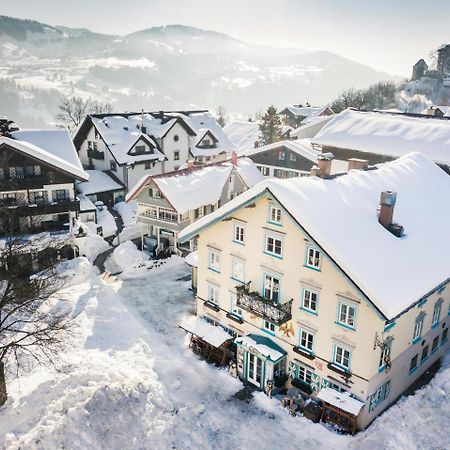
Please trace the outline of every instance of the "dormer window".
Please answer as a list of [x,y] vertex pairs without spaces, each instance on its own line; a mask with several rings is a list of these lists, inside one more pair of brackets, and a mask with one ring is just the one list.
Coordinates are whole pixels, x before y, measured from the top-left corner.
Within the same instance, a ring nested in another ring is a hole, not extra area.
[[135,147],[135,154],[139,155],[140,154],[144,154],[146,151],[146,147],[143,145],[138,145],[136,146]]

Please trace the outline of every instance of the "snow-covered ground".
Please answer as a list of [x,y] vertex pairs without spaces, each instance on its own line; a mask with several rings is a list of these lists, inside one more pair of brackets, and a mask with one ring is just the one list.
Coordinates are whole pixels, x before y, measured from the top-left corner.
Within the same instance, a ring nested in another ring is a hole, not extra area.
[[129,202],[120,202],[115,204],[114,208],[120,215],[122,219],[124,226],[121,232],[120,231],[119,239],[115,238],[114,244],[128,240],[136,239],[141,236],[141,225],[137,221],[137,213],[138,205],[137,201],[133,201]]
[[403,400],[380,417],[368,430],[353,437],[338,435],[319,424],[315,424],[301,417],[291,417],[278,402],[258,392],[249,404],[237,400],[234,395],[242,386],[238,380],[202,361],[188,349],[185,333],[177,327],[182,319],[193,313],[194,299],[189,290],[189,270],[181,258],[173,257],[159,267],[148,270],[138,278],[103,279],[90,269],[87,259],[77,259],[71,264],[79,264],[72,271],[79,276],[60,294],[67,299],[66,307],[76,327],[73,334],[67,341],[67,349],[61,353],[57,367],[35,367],[19,379],[9,380],[9,400],[0,410],[0,449],[164,449],[169,448],[198,449],[223,448],[301,448],[408,449],[449,448],[448,421],[450,414],[450,358],[446,358],[443,369],[429,385],[415,395]]

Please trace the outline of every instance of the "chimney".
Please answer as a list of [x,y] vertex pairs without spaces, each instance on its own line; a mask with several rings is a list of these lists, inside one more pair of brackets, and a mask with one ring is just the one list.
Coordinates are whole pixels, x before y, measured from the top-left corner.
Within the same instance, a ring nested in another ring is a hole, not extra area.
[[397,193],[392,191],[382,191],[380,198],[380,204],[379,223],[384,227],[390,232],[397,237],[403,237],[403,226],[393,223],[393,216]]
[[319,171],[320,173],[319,167],[316,165],[315,165],[311,168],[310,172],[310,176],[319,176]]
[[355,158],[352,158],[348,159],[348,171],[355,169],[358,170],[366,170],[368,167],[368,160],[361,159]]
[[236,152],[233,150],[231,154],[231,162],[234,166],[238,166],[237,165],[238,160]]
[[326,178],[330,177],[331,173],[332,160],[334,159],[334,155],[331,153],[324,153],[320,155],[319,154],[318,158],[319,176],[322,178]]
[[188,160],[187,163],[187,169],[190,173],[193,169],[194,165],[194,161],[192,160]]

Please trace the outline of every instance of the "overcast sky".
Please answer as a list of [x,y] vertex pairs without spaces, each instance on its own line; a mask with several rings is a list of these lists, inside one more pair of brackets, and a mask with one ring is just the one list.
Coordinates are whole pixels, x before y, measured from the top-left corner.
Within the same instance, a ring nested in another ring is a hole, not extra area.
[[387,72],[400,75],[409,76],[413,64],[421,57],[427,57],[430,51],[445,42],[450,42],[450,0],[133,0],[0,0],[0,14],[33,19],[53,25],[64,25],[72,27],[85,27],[94,31],[113,34],[124,34],[153,26],[172,24],[183,24],[225,32],[241,40],[278,46],[287,46],[304,48],[310,50],[327,50]]

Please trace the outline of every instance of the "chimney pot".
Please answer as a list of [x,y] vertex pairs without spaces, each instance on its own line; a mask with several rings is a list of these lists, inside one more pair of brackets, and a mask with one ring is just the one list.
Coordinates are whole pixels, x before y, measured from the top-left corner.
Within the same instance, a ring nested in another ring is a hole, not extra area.
[[233,149],[231,156],[231,161],[234,166],[238,166],[237,165],[238,160],[236,152]]
[[310,172],[310,176],[319,176],[320,169],[319,168],[317,165],[315,165],[311,168]]
[[187,167],[188,171],[192,171],[192,170],[194,166],[194,161],[192,160],[188,160],[187,163]]

